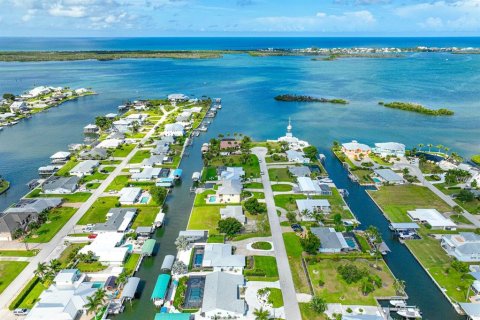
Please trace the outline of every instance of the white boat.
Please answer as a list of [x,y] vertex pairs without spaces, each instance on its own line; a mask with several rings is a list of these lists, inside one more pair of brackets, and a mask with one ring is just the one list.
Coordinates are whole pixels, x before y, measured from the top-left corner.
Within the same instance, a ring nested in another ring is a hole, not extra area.
[[390,300],[389,302],[392,306],[397,307],[399,307],[403,308],[407,306],[406,302],[403,300]]
[[422,317],[420,311],[415,307],[407,307],[397,311],[397,314],[407,319],[421,319]]

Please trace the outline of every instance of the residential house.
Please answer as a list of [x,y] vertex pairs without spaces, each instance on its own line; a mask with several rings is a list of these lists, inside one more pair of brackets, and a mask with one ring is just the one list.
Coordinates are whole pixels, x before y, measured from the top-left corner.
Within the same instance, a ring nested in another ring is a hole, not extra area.
[[310,177],[311,175],[311,171],[309,167],[305,166],[289,166],[288,169],[291,175],[295,176],[296,177]]
[[346,154],[352,156],[357,156],[361,154],[366,155],[370,153],[371,149],[368,145],[359,143],[355,140],[352,140],[352,142],[344,143],[342,145],[342,151]]
[[178,236],[180,237],[184,237],[190,242],[203,242],[207,240],[208,236],[208,231],[204,230],[182,230],[184,231],[180,231]]
[[413,210],[407,211],[408,216],[414,221],[424,223],[430,225],[432,229],[456,230],[456,224],[451,220],[445,217],[439,212],[435,209],[417,209]]
[[116,232],[125,233],[130,227],[137,213],[137,208],[111,208],[107,214],[107,218],[106,222],[102,223],[98,223],[94,226],[94,230],[96,233],[103,232]]
[[124,187],[124,188],[120,190],[119,195],[120,193],[120,197],[119,202],[123,205],[132,205],[138,202],[139,199],[142,192],[142,189],[139,187]]
[[159,178],[161,170],[161,168],[147,167],[145,168],[144,168],[142,172],[132,174],[131,179],[131,180],[138,181],[151,181],[151,180]]
[[102,141],[96,146],[96,148],[103,149],[114,149],[125,143],[124,139],[106,139]]
[[306,158],[304,152],[302,151],[297,151],[291,149],[286,151],[286,154],[289,162],[299,163],[303,164],[311,162],[310,161],[310,159]]
[[224,150],[239,149],[241,145],[241,141],[231,138],[225,138],[220,141],[220,150]]
[[278,142],[286,142],[288,145],[289,149],[294,150],[298,150],[300,151],[309,146],[309,142],[301,140],[296,137],[294,137],[292,131],[293,127],[292,127],[290,119],[287,127],[287,131],[285,135],[285,136],[280,137],[275,141]]
[[398,157],[404,157],[405,155],[405,145],[400,143],[394,142],[387,142],[383,143],[375,143],[375,146],[372,151],[376,154],[377,154],[383,157],[389,156]]
[[241,293],[245,282],[243,275],[240,275],[223,272],[213,272],[206,275],[203,299],[202,303],[201,312],[207,319],[222,318],[243,318],[247,310],[247,305]]
[[223,208],[220,209],[220,213],[221,219],[232,218],[234,218],[243,224],[247,223],[246,222],[246,218],[243,212],[243,210],[242,206],[227,206]]
[[327,184],[321,184],[317,182],[319,181],[314,180],[309,177],[298,177],[297,180],[298,188],[296,188],[297,191],[308,195],[310,194],[323,195],[331,195],[332,193],[331,189],[330,188]]
[[221,184],[216,193],[219,198],[215,201],[218,203],[240,203],[241,201],[242,184],[239,180],[235,179],[230,179],[226,180],[222,180]]
[[472,232],[461,232],[458,234],[448,234],[442,236],[441,244],[448,254],[460,261],[467,262],[480,262],[480,236]]
[[398,174],[392,170],[390,169],[375,169],[374,171],[374,175],[381,183],[398,184],[404,184],[405,182],[403,178]]
[[82,150],[84,151],[80,152],[79,157],[81,159],[88,159],[103,160],[107,158],[108,157],[108,153],[106,149],[99,148],[95,147],[90,150]]
[[310,229],[313,234],[318,237],[321,243],[321,248],[320,246],[319,252],[324,253],[337,253],[351,250],[350,246],[347,243],[342,233],[340,232],[336,232],[334,228],[324,227],[315,227]]
[[27,112],[30,110],[26,103],[23,101],[14,101],[10,106],[10,111],[13,113],[22,113]]
[[70,158],[72,153],[64,151],[60,151],[58,152],[57,152],[51,156],[50,155],[51,163],[55,164],[58,163],[66,163]]
[[24,319],[29,320],[79,320],[86,311],[85,305],[88,303],[88,298],[94,295],[98,289],[96,283],[92,282],[86,282],[86,275],[81,273],[78,269],[64,269],[59,272],[48,289],[45,289],[40,295],[37,302]]
[[245,174],[243,167],[227,167],[225,168],[219,169],[220,173],[219,176],[220,180],[226,179],[227,180],[233,179],[237,180],[241,180],[244,178]]
[[188,100],[188,96],[184,94],[180,94],[179,93],[175,94],[169,94],[168,96],[168,100],[172,102],[183,102]]
[[90,250],[98,261],[104,263],[114,266],[121,266],[125,260],[127,256],[130,248],[126,246],[122,246],[124,238],[124,233],[113,231],[115,232],[103,232],[99,233],[96,237],[90,244],[83,247],[78,253],[87,254]]
[[[320,213],[327,214],[331,212],[331,206],[328,200],[324,199],[297,199],[296,201],[297,207],[300,213],[302,214],[307,211],[308,212],[312,214],[316,213]],[[308,215],[307,218],[309,218]]]
[[94,172],[95,169],[99,167],[100,163],[98,160],[86,160],[77,164],[74,168],[69,171],[70,175],[74,175],[81,178],[81,177],[85,176],[90,175]]
[[76,176],[63,177],[57,176],[52,176],[46,180],[42,185],[42,192],[46,194],[70,194],[76,191],[80,180],[80,178]]
[[171,124],[166,124],[164,129],[163,136],[167,136],[176,137],[183,136],[185,130],[183,125],[179,123],[175,123]]
[[202,265],[204,267],[211,267],[215,271],[219,271],[242,272],[245,265],[245,256],[241,255],[233,255],[233,248],[231,244],[213,243],[207,243],[204,247],[204,253]]
[[142,163],[142,167],[144,168],[157,166],[162,164],[164,160],[165,157],[162,155],[153,155],[148,158],[143,160]]
[[88,125],[84,127],[83,132],[87,134],[94,134],[98,132],[100,130],[98,126],[94,124],[88,124]]
[[130,131],[132,126],[132,122],[125,119],[121,119],[114,121],[112,124],[112,128],[116,131],[122,133],[126,133]]

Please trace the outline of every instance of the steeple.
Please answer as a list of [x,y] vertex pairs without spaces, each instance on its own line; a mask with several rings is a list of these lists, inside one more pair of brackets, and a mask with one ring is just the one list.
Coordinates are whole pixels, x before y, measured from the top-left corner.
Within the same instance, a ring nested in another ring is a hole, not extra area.
[[292,135],[292,129],[291,120],[289,116],[289,121],[288,123],[286,136],[289,137],[293,136]]

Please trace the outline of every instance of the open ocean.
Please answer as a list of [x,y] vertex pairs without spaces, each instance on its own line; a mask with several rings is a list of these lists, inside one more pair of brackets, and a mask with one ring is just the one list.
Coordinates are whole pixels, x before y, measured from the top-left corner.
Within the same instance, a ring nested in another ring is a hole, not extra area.
[[[314,144],[326,155],[333,141],[349,141],[353,139],[366,143],[397,141],[412,147],[421,143],[448,146],[451,150],[467,157],[480,152],[480,55],[465,55],[414,53],[403,58],[383,59],[355,58],[330,61],[313,61],[308,57],[251,57],[247,55],[226,55],[221,59],[187,60],[161,59],[132,59],[128,60],[17,63],[0,63],[0,93],[9,92],[18,94],[36,85],[91,87],[98,95],[78,99],[36,115],[0,132],[0,174],[12,182],[12,189],[0,197],[0,210],[7,207],[27,192],[26,182],[37,177],[37,168],[48,163],[48,157],[56,151],[65,150],[68,144],[83,141],[82,128],[97,116],[116,111],[116,107],[126,100],[163,97],[172,92],[179,92],[198,97],[204,95],[222,98],[224,107],[208,134],[243,132],[257,139],[275,138],[283,134],[290,116],[295,135]],[[448,47],[480,47],[480,38],[111,38],[0,38],[0,50],[149,50],[236,49],[327,47],[404,47],[425,46]],[[426,277],[425,292],[414,292],[414,303],[432,307],[426,311],[427,319],[453,319],[452,308]],[[435,117],[384,108],[378,101],[414,101],[433,108],[448,108],[456,112],[452,117]],[[272,97],[284,93],[309,94],[324,97],[344,98],[351,102],[347,105],[338,105],[315,103],[277,103]],[[407,279],[407,287],[415,285],[415,280]],[[433,303],[425,298],[440,299]],[[415,272],[424,272],[417,267]]]

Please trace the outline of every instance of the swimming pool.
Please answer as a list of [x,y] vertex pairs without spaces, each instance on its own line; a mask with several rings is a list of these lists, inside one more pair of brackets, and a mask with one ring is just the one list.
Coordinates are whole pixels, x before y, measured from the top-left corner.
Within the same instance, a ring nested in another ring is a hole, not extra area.
[[123,247],[127,247],[129,252],[131,253],[132,252],[134,248],[133,244],[128,244]]
[[141,204],[147,204],[149,201],[149,197],[142,197],[140,201]]
[[354,238],[350,237],[344,237],[347,244],[350,248],[355,249],[357,248],[357,244]]
[[208,201],[210,203],[215,203],[216,201],[216,197],[214,194],[213,196],[209,196]]
[[202,266],[204,253],[204,248],[202,247],[196,247],[192,250],[194,250],[193,255],[193,267],[198,268]]
[[104,282],[94,282],[93,281],[92,288],[100,289],[98,288],[103,288],[104,286]]
[[375,177],[373,177],[372,180],[376,183],[381,183],[382,182],[379,178]]
[[193,276],[188,279],[187,284],[187,288],[185,296],[184,308],[197,308],[201,307],[203,300],[204,289],[205,283],[205,276]]

